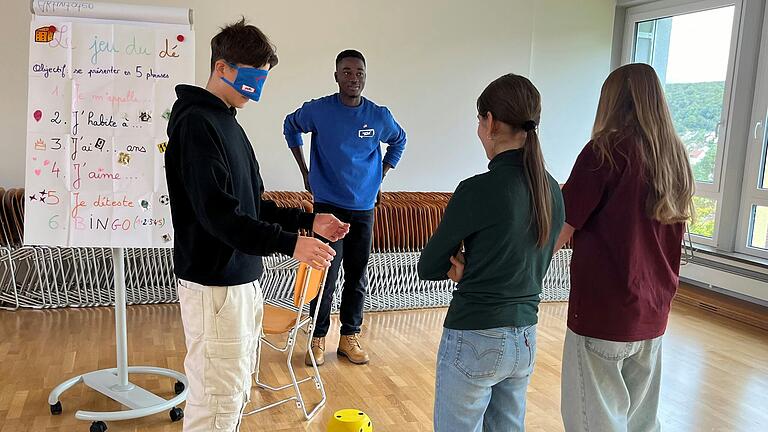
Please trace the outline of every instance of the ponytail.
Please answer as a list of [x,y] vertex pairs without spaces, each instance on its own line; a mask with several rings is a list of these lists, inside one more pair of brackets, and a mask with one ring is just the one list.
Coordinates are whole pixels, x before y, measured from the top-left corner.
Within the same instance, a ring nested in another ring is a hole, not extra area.
[[552,228],[552,196],[539,140],[536,129],[532,129],[527,132],[526,140],[523,149],[523,155],[524,169],[531,196],[532,219],[537,229],[537,246],[542,249],[549,240]]

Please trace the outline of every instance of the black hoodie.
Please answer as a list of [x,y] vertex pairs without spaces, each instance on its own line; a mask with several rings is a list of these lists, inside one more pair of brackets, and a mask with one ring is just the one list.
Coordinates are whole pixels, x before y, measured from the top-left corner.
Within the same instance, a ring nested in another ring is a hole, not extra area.
[[248,283],[259,279],[263,269],[261,257],[277,252],[292,256],[297,240],[299,228],[311,229],[315,216],[296,209],[278,208],[275,203],[261,198],[264,188],[253,149],[245,133],[235,118],[236,110],[205,89],[186,85],[180,85],[175,88],[178,98],[173,107],[168,126],[169,141],[165,156],[166,171],[175,236],[174,243],[174,263],[176,275],[181,279],[209,286],[228,286]]

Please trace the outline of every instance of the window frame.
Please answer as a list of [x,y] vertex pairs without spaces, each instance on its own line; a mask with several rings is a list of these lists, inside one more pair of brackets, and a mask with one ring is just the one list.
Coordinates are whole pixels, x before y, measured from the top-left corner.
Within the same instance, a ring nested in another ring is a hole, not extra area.
[[753,105],[750,123],[750,131],[748,139],[747,153],[739,213],[737,235],[736,252],[768,259],[768,250],[750,246],[749,242],[753,231],[752,206],[768,206],[768,187],[764,189],[759,189],[761,173],[767,162],[768,154],[768,129],[766,125],[768,118],[768,8],[763,18],[762,36],[761,35]]

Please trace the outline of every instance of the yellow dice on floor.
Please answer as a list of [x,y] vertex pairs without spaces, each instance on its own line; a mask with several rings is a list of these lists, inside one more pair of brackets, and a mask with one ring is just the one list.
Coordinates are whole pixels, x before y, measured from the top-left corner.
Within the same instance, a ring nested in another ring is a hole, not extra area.
[[327,432],[372,432],[373,430],[372,424],[369,416],[360,410],[352,409],[345,409],[335,412],[328,425]]

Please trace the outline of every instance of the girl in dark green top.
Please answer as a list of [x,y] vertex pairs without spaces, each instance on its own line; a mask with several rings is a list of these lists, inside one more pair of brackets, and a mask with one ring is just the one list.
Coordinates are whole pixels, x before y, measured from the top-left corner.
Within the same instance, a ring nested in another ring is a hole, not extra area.
[[524,431],[525,395],[535,357],[535,330],[542,280],[548,268],[557,236],[564,222],[563,202],[558,184],[546,171],[536,130],[541,108],[539,92],[527,78],[510,74],[491,82],[478,99],[478,134],[490,163],[488,172],[470,178],[460,183],[447,207],[443,220],[421,255],[418,267],[419,277],[428,280],[442,280],[450,278],[458,284],[446,317],[437,363],[434,423],[436,432]]

